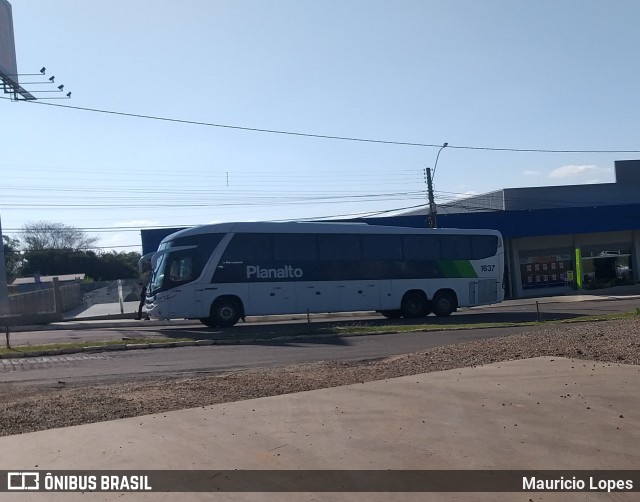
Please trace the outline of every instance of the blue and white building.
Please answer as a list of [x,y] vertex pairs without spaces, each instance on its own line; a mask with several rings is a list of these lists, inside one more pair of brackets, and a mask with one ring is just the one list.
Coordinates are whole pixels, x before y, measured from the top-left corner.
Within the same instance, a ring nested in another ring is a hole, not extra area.
[[[640,282],[638,266],[640,262],[640,160],[615,161],[615,182],[583,185],[507,188],[471,197],[438,207],[438,227],[495,229],[501,232],[505,241],[506,259],[505,289],[507,298],[515,298],[559,294],[581,288],[590,289]],[[428,224],[426,208],[397,216],[358,219],[370,224],[424,227]],[[178,229],[142,230],[143,253],[155,251],[162,237]]]

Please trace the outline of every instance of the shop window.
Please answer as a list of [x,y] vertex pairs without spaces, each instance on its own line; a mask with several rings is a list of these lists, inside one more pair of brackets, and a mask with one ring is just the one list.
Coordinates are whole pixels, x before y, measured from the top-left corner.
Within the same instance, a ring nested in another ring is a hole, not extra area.
[[554,273],[555,270],[566,271],[573,269],[572,254],[568,253],[555,254],[525,255],[520,257],[520,264],[521,282],[524,289],[559,287],[573,285],[568,280],[565,274]]
[[633,284],[633,279],[631,247],[608,245],[605,249],[590,247],[582,250],[583,285],[586,289],[600,289],[620,285]]

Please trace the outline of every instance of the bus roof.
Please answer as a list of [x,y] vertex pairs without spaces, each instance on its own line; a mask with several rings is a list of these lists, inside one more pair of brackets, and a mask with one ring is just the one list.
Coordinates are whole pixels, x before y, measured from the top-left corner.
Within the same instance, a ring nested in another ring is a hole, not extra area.
[[199,226],[178,231],[164,238],[162,242],[168,242],[181,237],[214,233],[342,233],[365,234],[421,234],[428,233],[444,235],[448,234],[469,235],[485,234],[501,236],[498,230],[486,229],[462,229],[440,228],[436,229],[407,227],[372,225],[364,223],[334,222],[232,222]]

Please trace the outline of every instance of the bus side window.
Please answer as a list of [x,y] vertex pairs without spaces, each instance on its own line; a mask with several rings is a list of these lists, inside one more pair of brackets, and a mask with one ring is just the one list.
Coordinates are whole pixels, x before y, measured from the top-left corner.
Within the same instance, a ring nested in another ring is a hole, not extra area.
[[190,256],[182,256],[178,255],[171,256],[171,261],[169,265],[169,274],[165,276],[165,280],[174,285],[177,285],[192,281],[195,278],[193,272],[193,258]]
[[318,234],[318,247],[319,259],[322,261],[360,261],[362,257],[360,246],[360,239],[358,235],[344,234]]
[[472,258],[471,240],[471,236],[467,235],[445,235],[441,237],[442,241],[442,254],[444,259],[463,260],[467,260]]
[[273,255],[271,241],[271,236],[267,234],[255,234],[250,233],[246,234],[236,234],[229,243],[220,262],[228,264],[267,261],[273,260]]
[[316,261],[318,257],[316,238],[315,234],[274,234],[273,239],[275,261]]
[[440,237],[436,235],[405,235],[403,238],[403,252],[405,260],[440,260],[442,257]]
[[401,236],[393,234],[391,235],[376,234],[372,235],[362,235],[362,244],[363,258],[365,261],[402,260],[402,243]]
[[498,241],[498,237],[490,235],[477,235],[472,237],[472,248],[473,254],[472,259],[476,260],[488,258],[493,256],[497,253]]

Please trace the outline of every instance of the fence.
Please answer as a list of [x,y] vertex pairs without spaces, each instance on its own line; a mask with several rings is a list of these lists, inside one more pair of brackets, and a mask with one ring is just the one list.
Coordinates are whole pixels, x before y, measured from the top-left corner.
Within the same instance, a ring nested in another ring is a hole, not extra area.
[[9,316],[14,317],[32,317],[45,316],[47,321],[67,319],[132,314],[137,310],[139,302],[138,280],[122,280],[98,282],[77,282],[62,284],[55,278],[53,283],[43,283],[39,285],[39,289],[21,293],[9,294]]
[[75,283],[68,285],[62,285],[57,288],[54,284],[50,287],[36,291],[21,293],[9,296],[9,311],[11,315],[24,315],[55,312],[60,314],[76,307],[82,303],[82,293],[80,284]]

